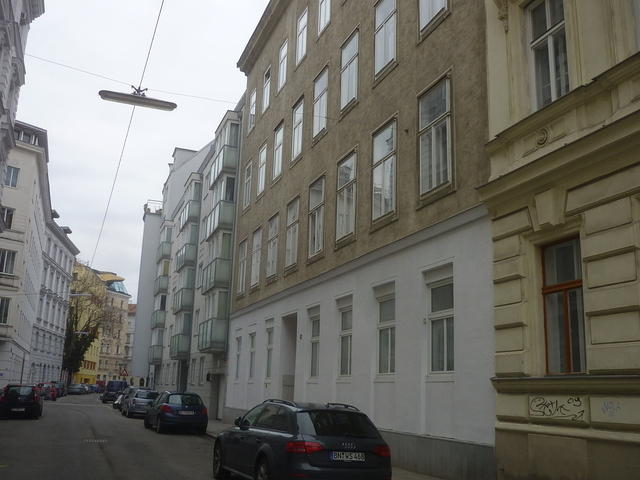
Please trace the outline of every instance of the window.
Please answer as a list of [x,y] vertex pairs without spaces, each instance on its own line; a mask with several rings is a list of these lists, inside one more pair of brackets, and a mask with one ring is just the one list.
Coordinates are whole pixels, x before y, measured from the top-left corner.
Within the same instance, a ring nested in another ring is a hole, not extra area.
[[315,137],[319,133],[326,128],[327,114],[328,69],[325,68],[322,73],[318,76],[314,82],[314,93],[313,116],[313,136]]
[[341,109],[357,98],[358,82],[358,45],[359,33],[357,32],[342,46],[341,51]]
[[352,349],[352,309],[350,308],[347,310],[340,311],[340,375],[345,376],[351,375]]
[[258,174],[257,191],[257,195],[259,195],[263,192],[265,188],[266,178],[266,173],[267,151],[267,146],[265,143],[261,148],[259,153]]
[[296,65],[299,64],[306,54],[306,48],[307,26],[307,9],[306,9],[298,19],[297,24],[296,51]]
[[451,278],[429,285],[429,317],[431,336],[431,372],[450,372],[454,370],[454,322],[453,311],[454,305],[453,282]]
[[567,93],[569,89],[569,81],[563,5],[563,0],[542,0],[533,3],[528,9],[531,29],[531,40],[530,47],[532,51],[534,71],[537,108],[542,108]]
[[278,80],[278,92],[282,89],[286,82],[287,76],[287,62],[288,46],[288,42],[286,39],[280,48],[279,53]]
[[419,6],[420,22],[420,30],[424,29],[436,16],[439,13],[443,10],[447,8],[447,0],[420,0]]
[[331,0],[319,0],[318,13],[318,35],[320,35],[330,22],[330,18]]
[[309,258],[322,251],[323,247],[324,194],[324,176],[312,184],[309,189]]
[[424,194],[441,185],[450,182],[451,160],[450,147],[450,120],[449,81],[445,78],[432,88],[419,99],[419,134],[420,156],[420,193]]
[[204,383],[205,371],[204,365],[205,359],[204,357],[201,357],[199,361],[199,384],[201,385]]
[[273,327],[271,327],[266,329],[267,339],[266,343],[267,343],[266,347],[267,351],[266,362],[266,378],[271,378],[272,374],[273,340]]
[[260,228],[254,232],[253,237],[252,248],[251,271],[250,285],[253,287],[258,285],[260,278],[260,260],[262,236],[262,232]]
[[378,373],[383,374],[395,373],[395,298],[379,301],[378,342]]
[[317,377],[319,373],[319,352],[320,330],[320,321],[319,310],[318,313],[310,314],[311,334],[310,345],[311,349],[310,370],[310,377]]
[[303,121],[304,100],[300,100],[293,108],[293,118],[292,141],[292,161],[296,158],[301,154],[302,150]]
[[11,229],[12,227],[13,219],[15,210],[11,208],[4,207],[0,207],[0,217],[1,217],[4,224],[7,229]]
[[286,241],[285,250],[285,267],[291,266],[297,262],[298,231],[299,215],[299,197],[288,204],[287,209]]
[[5,180],[5,185],[10,187],[14,187],[14,189],[17,185],[18,176],[19,172],[20,169],[15,167],[9,166],[6,167]]
[[253,379],[255,372],[255,336],[255,332],[249,335],[250,362],[249,363],[249,379]]
[[3,249],[0,249],[0,273],[9,274],[14,274],[14,268],[16,253],[15,251]]
[[263,92],[262,113],[269,107],[270,101],[270,93],[271,75],[270,66],[264,74],[263,83]]
[[242,341],[242,337],[238,336],[237,338],[236,336],[236,354],[235,375],[235,379],[238,380],[239,378],[240,369],[241,351]]
[[274,276],[277,272],[277,262],[278,240],[279,217],[277,214],[271,218],[268,223],[268,233],[267,256],[266,273],[267,277]]
[[247,247],[247,243],[248,242],[244,241],[239,244],[238,265],[237,293],[243,293],[245,288],[246,264]]
[[[0,297],[0,324],[4,324],[8,323],[9,310],[10,302],[11,299],[8,297]],[[36,346],[37,344],[37,339],[36,341]]]
[[395,210],[395,154],[396,146],[395,141],[396,133],[396,124],[394,120],[373,137],[373,174],[372,178],[373,188],[373,196],[372,217],[374,220]]
[[543,259],[544,285],[542,290],[545,312],[547,359],[547,371],[551,374],[584,372],[586,368],[584,319],[582,285],[581,258],[579,239],[575,238],[543,248]]
[[339,239],[355,232],[355,210],[356,188],[356,154],[354,153],[338,164],[337,187],[336,216],[336,239]]
[[249,131],[253,129],[255,125],[256,117],[256,90],[254,89],[250,95],[249,109],[248,126]]
[[395,0],[381,0],[375,7],[375,73],[377,74],[388,64],[395,59],[396,13],[396,7]]
[[283,148],[283,135],[284,125],[282,122],[276,129],[274,133],[274,144],[273,161],[272,176],[272,180],[274,180],[281,174],[282,170]]
[[252,166],[250,162],[245,168],[244,180],[243,195],[243,208],[247,208],[250,204],[251,198],[251,186]]

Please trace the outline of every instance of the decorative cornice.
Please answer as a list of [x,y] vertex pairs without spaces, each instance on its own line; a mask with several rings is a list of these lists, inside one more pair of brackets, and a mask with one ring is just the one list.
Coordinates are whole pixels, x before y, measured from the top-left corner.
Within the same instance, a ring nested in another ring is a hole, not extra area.
[[537,377],[515,377],[501,378],[495,377],[491,379],[493,386],[498,393],[510,393],[515,394],[538,393],[579,394],[640,394],[640,375],[565,375],[561,376]]

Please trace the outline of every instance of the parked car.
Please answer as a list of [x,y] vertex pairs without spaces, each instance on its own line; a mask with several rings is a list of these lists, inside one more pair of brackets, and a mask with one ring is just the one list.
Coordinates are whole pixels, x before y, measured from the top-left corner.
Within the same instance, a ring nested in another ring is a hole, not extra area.
[[56,386],[49,383],[39,383],[37,385],[41,392],[41,394],[45,400],[49,400],[56,401],[57,399],[57,391]]
[[43,399],[37,386],[33,385],[16,385],[8,384],[0,393],[0,413],[7,415],[19,415],[37,419],[43,414]]
[[139,414],[146,415],[147,411],[159,394],[158,392],[143,388],[139,388],[134,391],[129,393],[125,398],[124,396],[121,410],[123,415],[130,418],[134,415]]
[[127,386],[123,391],[119,392],[117,397],[113,404],[113,408],[115,409],[122,410],[122,406],[125,398],[129,395],[137,390],[137,387],[133,387]]
[[125,381],[112,380],[107,382],[104,392],[100,398],[104,404],[109,401],[115,401],[120,393],[121,393],[128,387],[128,383]]
[[167,429],[180,427],[185,428],[195,428],[199,434],[205,434],[208,423],[208,411],[198,394],[188,392],[184,393],[166,391],[161,393],[149,408],[145,415],[144,424],[146,428],[150,428],[154,427],[158,433],[164,433]]
[[83,384],[85,383],[81,384],[84,389],[84,393],[87,394],[91,393],[91,390],[88,384]]
[[213,461],[214,479],[229,479],[232,472],[260,480],[291,478],[346,480],[390,480],[392,475],[390,449],[374,425],[366,415],[351,405],[330,403],[326,404],[295,403],[281,400],[267,400],[236,419],[234,427],[221,433],[214,444]]
[[84,394],[85,390],[82,384],[72,384],[68,387],[67,391],[69,395],[80,395]]
[[57,391],[57,395],[58,397],[62,397],[67,395],[67,387],[65,383],[63,382],[57,381],[53,381],[49,383],[55,384]]
[[99,391],[99,385],[95,384],[90,384],[92,385],[88,385],[88,387],[90,391],[90,393],[98,393]]

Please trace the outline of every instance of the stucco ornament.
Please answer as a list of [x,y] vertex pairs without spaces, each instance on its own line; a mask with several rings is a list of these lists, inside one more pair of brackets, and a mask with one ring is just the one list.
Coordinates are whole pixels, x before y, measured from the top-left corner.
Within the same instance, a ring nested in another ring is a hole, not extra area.
[[503,24],[504,29],[506,34],[508,31],[508,0],[493,0],[498,10],[498,18]]

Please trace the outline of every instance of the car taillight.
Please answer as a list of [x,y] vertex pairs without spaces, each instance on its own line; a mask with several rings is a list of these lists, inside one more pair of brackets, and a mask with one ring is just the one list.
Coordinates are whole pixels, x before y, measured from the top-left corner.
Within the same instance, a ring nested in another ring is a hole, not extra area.
[[34,402],[38,402],[39,401],[39,397],[37,393],[34,393]]
[[391,457],[391,455],[390,448],[386,445],[379,445],[375,447],[374,446],[373,453],[375,454],[382,457]]
[[202,414],[204,415],[208,415],[208,409],[205,407],[203,407],[202,410]]
[[306,453],[308,454],[324,450],[322,444],[315,442],[296,441],[292,442],[287,442],[285,446],[285,450],[290,453]]
[[165,404],[163,404],[162,406],[161,404],[160,411],[162,412],[169,413],[173,413],[173,409],[169,406]]

